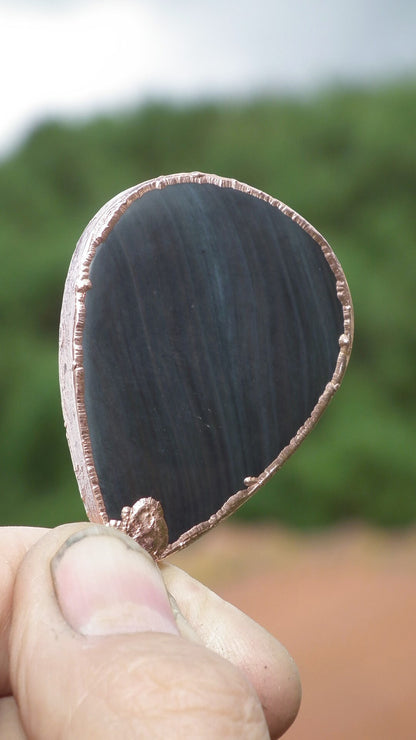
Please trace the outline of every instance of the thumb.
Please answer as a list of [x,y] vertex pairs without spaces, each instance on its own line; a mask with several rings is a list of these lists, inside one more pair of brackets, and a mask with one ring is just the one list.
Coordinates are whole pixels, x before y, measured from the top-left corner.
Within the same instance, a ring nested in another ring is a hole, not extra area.
[[159,569],[148,555],[130,539],[112,529],[91,525],[68,525],[48,533],[29,551],[17,575],[10,638],[10,681],[26,735],[35,740],[130,737],[151,738],[216,737],[262,739],[269,737],[263,713],[255,691],[236,667],[197,642],[180,636]]

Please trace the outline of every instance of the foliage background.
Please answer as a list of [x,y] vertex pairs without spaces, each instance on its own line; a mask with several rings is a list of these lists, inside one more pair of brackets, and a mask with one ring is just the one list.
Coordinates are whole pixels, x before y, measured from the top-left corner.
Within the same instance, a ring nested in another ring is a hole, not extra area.
[[0,165],[0,254],[3,273],[0,290],[0,424],[1,446],[0,487],[2,493],[1,524],[52,525],[84,517],[67,448],[60,407],[57,365],[57,342],[60,306],[66,272],[76,242],[85,225],[102,204],[122,189],[158,174],[198,169],[240,179],[271,193],[296,209],[327,237],[343,264],[353,294],[356,316],[356,337],[352,360],[342,388],[314,432],[272,482],[239,512],[238,517],[275,519],[301,527],[320,526],[340,520],[359,519],[395,527],[416,520],[415,389],[416,335],[414,325],[416,218],[416,84],[409,82],[385,88],[331,91],[306,101],[270,99],[231,105],[210,105],[183,108],[153,105],[124,116],[101,118],[80,126],[49,122],[37,129],[15,155]]

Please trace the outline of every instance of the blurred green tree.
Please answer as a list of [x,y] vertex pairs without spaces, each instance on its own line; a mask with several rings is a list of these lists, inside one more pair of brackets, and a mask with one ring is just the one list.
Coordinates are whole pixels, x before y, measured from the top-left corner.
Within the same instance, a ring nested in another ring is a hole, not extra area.
[[320,423],[294,457],[260,493],[241,510],[241,517],[275,519],[298,526],[316,526],[353,518],[388,525],[401,525],[416,520],[416,458],[414,451],[416,428],[414,289],[416,234],[416,84],[409,83],[384,89],[333,91],[306,102],[291,100],[258,100],[250,103],[182,108],[155,104],[133,114],[98,119],[84,126],[49,122],[34,131],[19,152],[0,166],[0,251],[3,267],[0,302],[2,352],[0,357],[1,523],[52,525],[84,516],[67,450],[60,409],[57,363],[57,339],[61,297],[66,273],[77,237],[100,206],[117,192],[139,181],[165,173],[201,169],[249,182],[290,204],[322,231],[339,256],[350,283],[356,311],[356,339],[352,360],[342,389]]

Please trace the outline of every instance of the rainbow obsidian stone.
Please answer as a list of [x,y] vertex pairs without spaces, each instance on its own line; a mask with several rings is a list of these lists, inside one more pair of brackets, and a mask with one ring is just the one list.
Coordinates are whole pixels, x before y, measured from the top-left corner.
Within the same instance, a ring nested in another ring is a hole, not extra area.
[[353,335],[353,316],[350,292],[340,264],[324,238],[298,214],[274,198],[237,181],[195,172],[157,178],[127,190],[105,205],[87,227],[78,244],[68,273],[62,310],[60,338],[60,374],[63,408],[70,450],[89,519],[121,528],[140,542],[158,559],[184,546],[236,509],[279,469],[312,428],[338,388],[349,360]]

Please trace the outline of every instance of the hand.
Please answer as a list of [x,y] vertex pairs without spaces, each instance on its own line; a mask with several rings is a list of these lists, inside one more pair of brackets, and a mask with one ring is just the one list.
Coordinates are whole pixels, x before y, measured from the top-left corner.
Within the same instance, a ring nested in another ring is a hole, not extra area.
[[0,737],[9,740],[32,740],[132,738],[194,739],[217,738],[254,740],[280,736],[296,717],[300,700],[300,685],[296,667],[284,647],[252,620],[176,567],[164,563],[159,568],[135,542],[110,528],[88,524],[70,524],[51,530],[28,528],[0,528],[0,696]]

